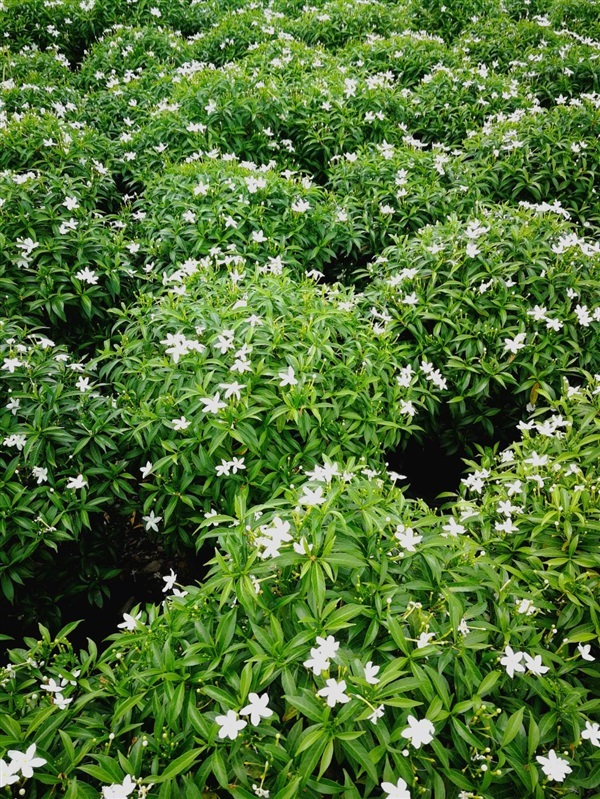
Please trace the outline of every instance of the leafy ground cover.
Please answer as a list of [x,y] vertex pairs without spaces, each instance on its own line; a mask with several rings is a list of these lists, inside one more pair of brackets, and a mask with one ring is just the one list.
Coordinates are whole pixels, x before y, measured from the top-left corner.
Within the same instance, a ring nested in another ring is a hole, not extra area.
[[0,548],[1,638],[7,652],[0,673],[0,796],[39,799],[311,798],[468,799],[600,797],[600,152],[600,7],[597,0],[380,1],[212,0],[0,0]]

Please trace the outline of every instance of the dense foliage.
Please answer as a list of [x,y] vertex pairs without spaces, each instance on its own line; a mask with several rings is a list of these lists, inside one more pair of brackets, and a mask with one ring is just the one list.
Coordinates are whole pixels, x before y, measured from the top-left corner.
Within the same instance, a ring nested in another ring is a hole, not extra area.
[[[317,0],[257,0],[0,0],[0,611],[38,634],[0,635],[8,650],[0,675],[0,796],[39,799],[313,798],[474,799],[600,797],[600,142],[600,5],[598,0]],[[416,497],[406,453],[432,442],[466,463],[458,488],[428,503]],[[124,586],[129,596],[107,641],[85,619],[93,605],[106,611]],[[135,586],[140,572],[156,575],[158,602],[144,603]],[[201,560],[203,573],[195,585],[184,585],[171,566]],[[66,601],[83,621],[69,623]]]

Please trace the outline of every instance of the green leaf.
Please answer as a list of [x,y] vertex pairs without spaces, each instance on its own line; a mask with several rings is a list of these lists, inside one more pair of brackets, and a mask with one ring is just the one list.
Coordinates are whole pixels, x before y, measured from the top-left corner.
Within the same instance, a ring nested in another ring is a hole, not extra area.
[[190,750],[177,758],[167,767],[161,775],[148,777],[146,781],[154,783],[162,783],[188,770],[195,762],[205,750],[205,746],[201,748]]

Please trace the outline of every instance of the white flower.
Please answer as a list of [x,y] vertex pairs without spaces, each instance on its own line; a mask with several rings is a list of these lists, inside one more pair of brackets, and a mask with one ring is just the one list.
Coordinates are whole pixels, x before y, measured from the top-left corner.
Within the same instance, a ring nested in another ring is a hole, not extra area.
[[137,784],[130,775],[127,775],[121,784],[115,784],[103,787],[102,794],[103,799],[126,799],[137,788]]
[[314,675],[319,677],[322,672],[329,671],[330,663],[327,657],[317,648],[311,648],[311,657],[303,662],[303,665],[308,669],[312,669]]
[[590,653],[591,649],[591,645],[587,644],[588,645],[578,644],[577,648],[582,658],[587,661],[593,662],[596,659]]
[[402,737],[407,738],[417,750],[422,745],[430,743],[433,739],[435,732],[435,726],[430,720],[426,719],[418,720],[413,716],[409,715],[407,721],[410,726],[401,732]]
[[366,718],[374,724],[376,724],[378,720],[384,716],[385,712],[384,705],[379,705],[373,712],[373,713]]
[[370,684],[374,685],[379,683],[381,681],[376,676],[380,669],[380,666],[374,665],[370,660],[364,667],[365,676],[365,680]]
[[151,529],[156,532],[158,532],[158,522],[162,521],[162,517],[156,516],[153,510],[151,510],[149,516],[143,516],[142,519],[145,525],[145,530],[147,531]]
[[239,715],[232,710],[229,710],[226,715],[222,715],[216,716],[215,721],[220,727],[218,735],[221,739],[228,738],[235,741],[240,731],[247,726],[247,721],[237,719]]
[[549,778],[558,782],[562,782],[568,774],[573,771],[566,760],[557,756],[555,750],[551,749],[548,753],[548,757],[536,756],[536,760],[541,764],[543,773]]
[[62,204],[64,206],[70,211],[74,210],[79,208],[79,203],[77,199],[73,197],[69,197],[67,196]]
[[516,354],[517,352],[525,347],[526,333],[519,333],[514,339],[506,338],[504,340],[504,350]]
[[14,763],[14,761],[7,763],[4,759],[0,759],[0,788],[13,784],[19,780],[18,768]]
[[65,710],[69,704],[73,701],[73,697],[66,698],[60,693],[54,694],[54,704],[61,710]]
[[75,274],[75,278],[83,282],[87,283],[91,285],[96,285],[99,279],[95,271],[86,267]]
[[396,784],[385,782],[381,783],[381,788],[387,795],[386,799],[411,799],[411,795],[408,789],[405,779],[399,778]]
[[163,581],[165,582],[165,586],[163,587],[162,592],[166,592],[172,589],[177,579],[177,575],[170,567],[170,574],[162,577]]
[[60,684],[56,682],[55,678],[50,678],[48,681],[41,684],[41,688],[46,691],[50,693],[58,693],[62,691],[67,684],[67,680],[62,679]]
[[297,385],[298,383],[293,367],[289,366],[287,371],[281,371],[277,374],[280,380],[279,386],[282,387],[289,385]]
[[217,414],[220,409],[227,407],[226,403],[222,402],[220,399],[220,393],[218,392],[211,398],[202,398],[201,401],[204,405],[203,412]]
[[336,655],[340,645],[331,634],[325,639],[319,636],[316,637],[316,642],[320,651],[328,658],[334,658]]
[[233,474],[235,474],[239,471],[247,469],[244,462],[244,457],[238,458],[234,456],[231,462],[231,466]]
[[345,692],[347,686],[344,680],[339,681],[339,682],[332,678],[326,680],[326,686],[317,692],[317,695],[327,699],[326,700],[329,707],[333,708],[338,703],[344,704],[350,701],[350,697]]
[[247,386],[236,381],[231,382],[233,383],[222,383],[218,385],[225,390],[224,398],[228,399],[233,395],[238,401],[241,397],[240,391]]
[[543,665],[541,655],[537,655],[533,658],[526,653],[524,653],[525,663],[528,670],[536,676],[540,676],[549,671],[549,667]]
[[33,776],[33,769],[42,766],[48,762],[44,759],[39,757],[35,757],[36,748],[36,744],[32,743],[24,753],[14,750],[9,750],[7,753],[8,757],[11,758],[10,769],[13,771],[20,770],[23,777],[30,778]]
[[15,372],[15,368],[22,366],[23,362],[16,358],[4,358],[4,362],[1,370],[8,370],[11,374]]
[[33,475],[36,479],[38,486],[44,482],[48,481],[48,468],[42,467],[34,466],[32,470]]
[[146,465],[142,467],[140,467],[140,470],[142,474],[142,479],[144,479],[151,473],[153,466],[153,464],[149,461],[147,461]]
[[124,621],[116,626],[120,629],[125,629],[128,631],[134,631],[138,626],[137,622],[141,617],[141,611],[134,617],[127,613],[123,614]]
[[307,211],[310,207],[310,203],[302,198],[297,198],[291,206],[291,210],[298,213],[303,213]]
[[303,495],[299,497],[298,502],[299,504],[309,506],[316,506],[324,503],[326,499],[323,495],[323,488],[320,486],[313,490],[303,485]]
[[305,536],[302,536],[299,542],[294,542],[293,547],[294,551],[299,555],[305,555],[310,554],[314,546],[314,545],[308,542]]
[[533,603],[530,599],[525,598],[517,601],[517,605],[516,612],[520,614],[531,615],[537,610]]
[[187,420],[185,416],[183,416],[178,419],[172,420],[173,428],[174,430],[179,431],[187,429],[191,423]]
[[398,524],[395,536],[402,548],[409,552],[416,552],[415,546],[422,541],[423,536],[419,535],[415,535],[412,528],[405,528],[403,524]]
[[87,480],[80,473],[76,478],[69,478],[66,488],[69,489],[81,489],[88,485]]
[[505,666],[508,676],[512,678],[515,672],[525,672],[525,667],[521,662],[524,656],[524,652],[514,652],[512,648],[508,644],[505,648],[505,656],[500,661],[501,665]]
[[586,720],[586,726],[585,730],[581,733],[581,737],[590,741],[591,744],[596,747],[600,747],[600,726],[597,722],[591,723]]
[[265,693],[261,696],[255,693],[250,693],[249,696],[250,704],[240,710],[240,715],[249,715],[251,723],[255,726],[260,723],[261,718],[267,718],[273,715],[273,711],[268,706],[269,698],[267,693]]
[[76,385],[80,392],[84,393],[89,390],[90,386],[90,378],[81,376],[76,380]]
[[442,535],[444,537],[450,536],[452,537],[456,537],[461,534],[465,533],[466,529],[463,525],[457,522],[454,517],[450,517],[447,524],[443,525],[442,529],[445,531]]
[[435,638],[435,633],[422,632],[417,640],[417,648],[420,649],[426,647],[431,639]]

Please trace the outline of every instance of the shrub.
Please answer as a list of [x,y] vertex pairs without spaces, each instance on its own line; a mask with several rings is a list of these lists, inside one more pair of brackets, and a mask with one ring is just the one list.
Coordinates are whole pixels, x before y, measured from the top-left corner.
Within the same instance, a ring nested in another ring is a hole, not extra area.
[[353,310],[358,298],[340,286],[317,288],[311,280],[292,281],[279,257],[255,268],[241,256],[225,252],[198,261],[190,260],[165,281],[174,288],[160,301],[148,295],[122,316],[119,341],[102,358],[100,375],[117,389],[117,402],[128,430],[121,442],[133,463],[152,464],[151,477],[144,481],[144,512],[161,518],[160,531],[165,540],[193,542],[189,521],[212,504],[225,511],[231,508],[236,489],[246,484],[257,501],[293,481],[300,467],[312,465],[323,453],[362,456],[371,461],[417,427],[413,416],[424,403],[432,403],[430,391],[413,373],[389,338],[378,336],[367,319]]
[[[430,796],[472,794],[499,798],[510,792],[539,799],[564,781],[566,790],[584,792],[596,786],[594,746],[598,747],[598,668],[591,648],[599,633],[595,587],[575,577],[597,567],[597,528],[581,523],[583,551],[571,556],[575,574],[556,574],[553,548],[578,536],[578,507],[592,510],[597,478],[597,392],[560,400],[556,415],[540,424],[534,452],[529,437],[485,471],[480,468],[465,481],[478,496],[438,515],[352,463],[325,462],[283,500],[247,508],[243,491],[237,498],[235,516],[207,519],[205,535],[216,542],[210,575],[203,585],[176,591],[160,606],[132,610],[99,663],[95,647],[76,654],[65,640],[68,628],[53,639],[43,628],[41,640],[11,653],[11,664],[3,670],[4,747],[22,752],[34,742],[41,760],[27,787],[37,799],[49,796],[56,784],[85,795],[96,786],[142,784],[146,796],[202,796],[208,789],[246,798],[259,794],[321,796],[324,791],[351,797],[399,793]],[[497,506],[504,487],[518,474],[523,488]],[[487,548],[516,550],[519,560],[494,561]],[[504,525],[516,521],[520,532],[486,533],[501,515]],[[558,507],[575,482],[583,480],[576,505]],[[556,536],[545,523],[561,516]],[[585,471],[564,468],[581,458]],[[167,591],[174,588],[175,574],[165,578]]]
[[[0,519],[1,552],[0,590],[12,602],[17,589],[20,602],[26,603],[26,596],[18,587],[25,585],[28,590],[34,578],[43,582],[54,571],[68,574],[61,591],[77,592],[88,588],[83,570],[73,575],[73,561],[61,563],[69,542],[78,542],[80,553],[89,552],[100,537],[105,548],[109,543],[101,527],[102,514],[113,508],[130,493],[125,463],[119,456],[117,443],[120,430],[118,413],[109,398],[98,391],[97,377],[90,365],[74,359],[69,352],[49,339],[45,330],[3,320],[1,326],[0,356],[3,360],[0,393],[0,421],[3,450],[0,461],[3,477]],[[92,561],[90,572],[102,583],[107,574],[100,574]]]
[[540,389],[555,397],[564,376],[600,370],[599,311],[595,303],[600,259],[597,246],[583,239],[559,218],[560,205],[553,209],[515,210],[490,209],[464,223],[456,219],[424,229],[421,234],[385,251],[372,266],[373,282],[365,292],[365,308],[374,304],[380,314],[387,314],[389,332],[409,347],[410,358],[422,362],[421,369],[426,375],[437,369],[439,386],[443,388],[450,420],[443,415],[435,432],[454,446],[461,440],[477,440],[477,430],[497,435],[508,432]]

